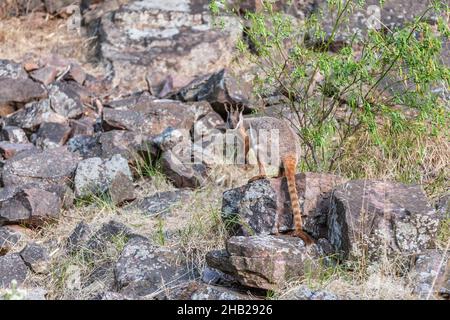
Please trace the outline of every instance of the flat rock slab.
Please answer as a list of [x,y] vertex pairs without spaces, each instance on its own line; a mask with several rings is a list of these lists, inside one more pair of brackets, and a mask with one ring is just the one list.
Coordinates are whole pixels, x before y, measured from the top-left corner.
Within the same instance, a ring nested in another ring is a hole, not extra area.
[[405,255],[411,255],[433,246],[439,222],[439,218],[435,210],[429,204],[426,196],[422,188],[416,185],[407,185],[399,183],[364,180],[354,180],[346,183],[336,188],[333,193],[331,210],[328,216],[328,238],[337,251],[341,252],[344,257],[358,257],[362,254],[375,257],[384,250],[389,254],[394,253]]
[[188,190],[176,190],[172,191],[160,192],[157,193],[139,200],[137,200],[125,208],[125,210],[133,212],[137,212],[141,213],[145,215],[152,216],[162,215],[169,212],[175,206],[181,202],[186,202],[192,196],[192,192]]
[[173,249],[161,248],[152,245],[147,239],[140,237],[135,237],[130,239],[121,254],[115,266],[114,270],[116,281],[116,285],[121,293],[133,296],[140,296],[151,295],[157,297],[163,295],[165,290],[171,291],[171,288],[175,288],[181,283],[189,279],[189,272],[186,267],[177,265],[176,260],[176,254]]
[[[275,225],[278,220],[280,233],[293,230],[292,212],[286,178],[272,178],[270,179],[258,180],[240,187],[226,191],[223,195],[222,216],[224,220],[230,222],[230,230],[235,235],[272,234],[276,234]],[[296,175],[296,184],[304,221],[304,228],[312,235],[318,239],[327,235],[327,216],[331,201],[331,192],[334,187],[344,182],[343,178],[331,174],[309,173],[301,173]]]
[[173,85],[178,88],[188,83],[198,75],[217,71],[230,63],[233,55],[235,43],[242,32],[241,27],[236,18],[226,16],[222,17],[225,25],[225,29],[215,28],[212,24],[212,19],[208,6],[209,2],[205,0],[173,0],[169,1],[149,0],[136,0],[122,6],[117,10],[106,14],[102,16],[98,32],[102,35],[99,39],[101,56],[105,62],[112,64],[115,78],[114,82],[127,91],[131,89],[147,89],[146,76],[147,72],[154,83],[159,83],[169,75],[174,76]]
[[209,252],[206,257],[208,265],[233,276],[242,285],[255,288],[268,289],[274,289],[284,285],[287,281],[291,281],[300,278],[309,272],[314,272],[321,262],[323,255],[322,249],[318,245],[313,245],[306,247],[301,239],[293,237],[283,236],[258,235],[249,237],[239,236],[231,237],[226,244],[226,250]]
[[13,102],[20,103],[26,103],[36,99],[46,98],[47,94],[45,88],[40,84],[30,79],[23,79],[1,78],[0,76],[0,104],[5,103],[9,103]]
[[6,161],[3,170],[2,180],[4,186],[15,186],[34,182],[42,184],[68,184],[70,181],[80,159],[77,155],[69,151],[63,147],[41,151],[37,150],[25,151]]
[[8,254],[4,256],[0,256],[0,288],[10,288],[12,281],[16,281],[18,286],[23,283],[27,275],[28,269],[24,262],[19,254]]
[[30,187],[16,188],[5,188],[0,191],[0,225],[6,223],[14,223],[18,224],[22,223],[27,225],[36,226],[40,225],[44,222],[48,221],[52,221],[58,218],[61,210],[62,202],[60,198],[57,194],[38,188],[31,186]]

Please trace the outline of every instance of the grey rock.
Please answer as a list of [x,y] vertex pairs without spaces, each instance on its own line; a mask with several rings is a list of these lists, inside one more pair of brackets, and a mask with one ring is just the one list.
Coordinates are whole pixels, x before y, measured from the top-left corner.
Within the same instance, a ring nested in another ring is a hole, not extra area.
[[64,145],[68,139],[71,132],[71,128],[68,124],[54,123],[48,123],[46,122],[41,124],[37,133],[37,137],[35,142],[36,146],[37,146],[43,149],[55,148]]
[[40,151],[24,151],[12,158],[7,160],[3,169],[2,180],[4,186],[15,186],[34,182],[41,185],[56,184],[64,185],[69,183],[76,168],[80,158],[63,147]]
[[47,86],[53,82],[54,82],[59,72],[57,68],[52,66],[47,66],[42,68],[35,70],[30,73],[30,77],[35,80]]
[[47,221],[53,221],[59,217],[61,206],[61,201],[59,197],[53,193],[33,187],[26,187],[10,190],[12,188],[7,188],[0,191],[0,224],[6,223],[21,223],[33,226],[37,226]]
[[210,285],[195,281],[191,281],[182,286],[178,291],[175,297],[178,300],[249,300],[253,300],[250,296],[228,288]]
[[210,267],[218,269],[233,276],[240,284],[254,288],[269,289],[275,289],[286,284],[286,282],[294,280],[302,277],[308,272],[313,272],[318,269],[319,264],[324,263],[323,256],[323,251],[316,244],[306,247],[301,239],[293,237],[279,236],[258,235],[249,237],[237,236],[231,237],[226,244],[226,251],[214,251],[207,253],[206,260]]
[[126,239],[130,238],[133,234],[131,230],[128,227],[121,223],[112,220],[107,223],[102,224],[102,225],[89,239],[86,244],[87,252],[95,255],[101,255],[108,244],[110,242],[116,237],[125,237]]
[[[168,178],[176,187],[181,188],[195,188],[203,186],[206,182],[207,172],[206,166],[202,163],[193,163],[189,160],[180,159],[179,155],[175,151],[170,150],[163,153],[161,158],[161,162],[164,172]],[[181,145],[177,145],[181,147]]]
[[16,281],[18,285],[23,283],[27,275],[28,269],[19,254],[8,254],[4,256],[0,256],[0,288],[10,288],[12,281]]
[[94,135],[95,131],[94,132],[94,127],[96,123],[96,120],[90,117],[83,117],[81,118],[76,120],[72,119],[68,122],[71,128],[71,137],[82,135],[80,136],[90,136]]
[[19,144],[29,143],[29,141],[24,130],[18,127],[10,126],[4,126],[0,132],[1,139],[3,139],[11,143],[21,143]]
[[114,271],[116,280],[116,284],[120,292],[128,295],[137,296],[143,296],[150,295],[153,297],[160,297],[164,292],[163,288],[170,292],[171,288],[175,288],[181,283],[189,279],[189,272],[185,266],[177,266],[176,261],[176,255],[172,250],[165,248],[159,248],[152,245],[148,240],[141,238],[133,238],[128,241],[116,264]]
[[12,114],[9,115],[4,119],[7,126],[16,126],[23,129],[28,129],[33,130],[43,123],[46,122],[64,123],[68,120],[64,116],[60,115],[53,111],[50,107],[50,101],[47,99],[36,102],[32,102],[25,105],[25,107]]
[[176,206],[178,203],[187,201],[192,194],[192,192],[187,190],[177,190],[173,191],[159,192],[147,197],[137,200],[125,208],[128,211],[139,212],[145,215],[153,216],[162,215],[170,211],[172,207]]
[[0,227],[0,256],[5,254],[9,251],[19,242],[21,238],[21,234],[17,232],[15,232],[11,229],[7,227]]
[[425,249],[433,247],[439,221],[436,211],[429,205],[425,194],[420,186],[389,182],[362,180],[355,180],[344,184],[336,188],[333,193],[331,210],[328,216],[328,238],[337,251],[341,252],[343,258],[349,258],[358,257],[362,254],[375,259],[384,249],[388,255],[396,253],[405,256],[421,252]]
[[71,86],[64,82],[59,82],[49,86],[49,96],[51,108],[58,114],[64,117],[69,118],[75,118],[83,113],[83,105],[79,93]]
[[91,158],[81,161],[78,165],[76,172],[74,181],[75,187],[75,195],[78,197],[84,197],[93,194],[101,194],[107,192],[109,192],[112,197],[113,202],[117,204],[126,200],[132,200],[134,197],[131,171],[128,165],[128,161],[120,155],[115,155],[110,159],[105,161],[100,158]]
[[321,290],[313,290],[309,288],[305,285],[302,285],[294,291],[291,298],[297,300],[338,300],[338,297],[334,294],[333,293]]
[[4,142],[0,142],[0,152],[1,156],[5,159],[9,159],[11,158],[22,151],[34,149],[35,147],[33,144],[29,143],[14,143],[6,142],[2,141]]
[[445,252],[435,249],[430,249],[417,256],[414,266],[411,272],[414,278],[414,283],[415,285],[414,292],[422,299],[439,296],[449,299],[450,295],[450,276],[449,272],[450,268],[450,264],[448,258],[449,252]]
[[84,246],[86,245],[90,235],[91,235],[91,229],[88,224],[82,221],[82,222],[78,223],[77,225],[67,239],[66,245],[65,247],[68,253],[72,254],[78,251]]
[[0,59],[0,78],[22,79],[23,80],[28,78],[28,74],[27,73],[21,65],[11,60]]
[[20,253],[20,255],[27,266],[34,272],[40,274],[44,274],[48,272],[50,263],[50,258],[46,248],[38,244],[34,243],[29,243]]

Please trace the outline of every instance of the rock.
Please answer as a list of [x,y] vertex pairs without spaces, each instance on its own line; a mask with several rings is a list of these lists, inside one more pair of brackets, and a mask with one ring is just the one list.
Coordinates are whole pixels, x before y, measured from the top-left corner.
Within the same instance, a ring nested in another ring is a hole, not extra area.
[[71,119],[69,123],[71,130],[71,137],[78,136],[91,136],[95,134],[94,128],[96,121],[95,119],[88,117],[83,117],[77,120]]
[[109,189],[109,193],[111,197],[112,202],[115,204],[121,204],[127,201],[133,200],[136,198],[134,190],[134,186],[132,178],[122,172],[118,172],[111,182]]
[[56,78],[59,72],[57,68],[51,66],[47,66],[36,70],[35,70],[30,73],[30,77],[35,80],[47,86],[55,81]]
[[253,103],[252,94],[253,87],[252,83],[248,82],[233,76],[228,70],[224,69],[219,71],[196,79],[181,89],[172,97],[184,101],[205,101],[209,102],[215,111],[221,115],[224,120],[227,116],[225,108],[225,103],[228,103],[234,106],[239,105],[244,107],[244,113],[251,113],[253,109],[252,107]]
[[66,249],[69,254],[72,254],[80,250],[86,244],[91,233],[91,229],[90,229],[89,225],[82,221],[82,222],[78,223],[74,230],[72,232],[67,239],[66,245]]
[[312,290],[305,285],[301,285],[300,287],[295,290],[289,298],[297,300],[338,300],[338,297],[334,294],[326,291],[318,290]]
[[426,197],[421,187],[413,185],[406,185],[398,183],[366,180],[354,180],[337,187],[333,192],[331,209],[328,218],[328,238],[337,251],[341,252],[343,258],[355,258],[361,255],[375,259],[382,252],[389,254],[395,253],[404,256],[419,253],[428,247],[433,247],[439,221],[438,217],[434,209],[429,205]]
[[47,94],[45,89],[42,85],[37,83],[30,79],[20,79],[4,78],[0,77],[0,104],[13,102],[18,103],[26,103],[36,99],[40,99],[45,98]]
[[176,299],[179,300],[248,300],[253,299],[248,295],[226,288],[222,287],[209,285],[199,282],[195,281],[191,281],[181,287],[176,294]]
[[[285,178],[272,178],[270,179],[258,180],[238,188],[225,191],[223,195],[222,216],[225,221],[230,222],[230,231],[236,235],[269,234],[276,234],[275,223],[278,219],[280,233],[293,230],[292,211]],[[296,177],[297,190],[304,219],[304,227],[314,238],[327,237],[327,217],[330,206],[332,188],[345,180],[335,175],[316,173],[298,173]]]
[[211,285],[219,285],[226,286],[230,287],[230,286],[235,284],[236,281],[235,281],[233,277],[220,271],[216,269],[210,268],[207,265],[203,270],[201,280],[205,283]]
[[79,4],[80,2],[80,0],[44,0],[45,6],[48,13],[54,14],[58,12],[61,9],[67,6],[74,4],[74,3]]
[[[99,48],[101,57],[104,62],[111,64],[114,74],[114,84],[128,91],[135,89],[142,90],[147,89],[146,77],[153,84],[160,84],[169,75],[173,75],[173,87],[179,88],[195,78],[199,74],[205,74],[217,71],[230,63],[234,53],[235,42],[242,33],[242,28],[235,17],[227,16],[219,17],[224,23],[224,29],[218,28],[212,25],[212,19],[208,6],[208,1],[175,0],[168,3],[155,0],[137,0],[121,6],[118,10],[102,15],[99,27],[96,31],[99,35]],[[130,76],[141,73],[142,77]]]
[[5,255],[9,251],[19,242],[21,238],[21,234],[7,227],[0,227],[0,256]]
[[450,292],[450,274],[449,276],[450,265],[448,257],[449,252],[445,252],[435,249],[425,250],[425,251],[417,257],[412,272],[415,286],[414,291],[422,299],[428,299],[437,295],[441,296],[449,300]]
[[24,80],[28,78],[28,74],[27,73],[21,65],[11,60],[8,60],[0,59],[0,78],[8,78],[12,79],[17,80],[17,79]]
[[20,253],[20,255],[27,266],[34,272],[40,274],[48,273],[50,261],[50,258],[46,249],[42,246],[38,244],[34,243],[29,243]]
[[84,159],[90,158],[102,155],[101,146],[99,140],[99,136],[94,136],[78,135],[71,138],[67,141],[67,149],[71,152],[76,153]]
[[129,228],[123,224],[112,220],[107,223],[102,224],[102,225],[89,239],[86,245],[87,253],[89,255],[101,255],[107,246],[108,243],[119,237],[124,237],[127,241],[133,234]]
[[0,153],[3,157],[5,159],[9,159],[16,155],[17,154],[25,150],[28,150],[36,148],[33,144],[29,143],[16,143],[4,142],[0,142]]
[[115,292],[109,291],[102,293],[98,298],[98,300],[118,300],[122,301],[127,300],[139,300],[139,299],[135,297],[131,297],[126,295]]
[[0,132],[0,135],[1,139],[5,140],[11,143],[15,143],[24,144],[29,143],[29,141],[25,133],[21,128],[12,126],[4,126]]
[[37,133],[37,137],[35,142],[36,146],[37,146],[43,149],[57,148],[65,144],[68,139],[71,132],[71,128],[68,124],[54,123],[45,122],[41,124]]
[[115,266],[114,273],[115,273],[116,285],[120,292],[127,295],[138,296],[151,295],[156,297],[160,296],[166,290],[170,292],[171,288],[175,288],[181,283],[189,279],[189,272],[185,266],[177,266],[176,259],[176,255],[172,250],[165,248],[159,248],[152,245],[148,240],[141,237],[137,237],[129,240],[122,252]]
[[79,93],[71,86],[65,82],[59,82],[49,86],[49,96],[51,108],[58,114],[62,116],[68,118],[75,118],[83,113],[83,107]]
[[[137,160],[137,153],[140,151],[143,144],[147,139],[147,137],[137,132],[133,132],[117,130],[112,130],[114,131],[105,132],[100,135],[98,140],[100,147],[100,152],[99,156],[104,159],[109,158],[117,154],[119,154],[123,157],[131,161]],[[154,150],[146,150],[152,152]]]
[[207,169],[205,165],[201,163],[199,164],[184,161],[179,158],[177,154],[171,150],[163,153],[161,158],[161,162],[164,172],[167,176],[170,181],[178,188],[195,188],[203,186],[206,182],[207,173]]
[[[75,193],[77,197],[85,197],[91,194],[101,194],[109,191],[115,205],[126,200],[132,200],[134,196],[131,171],[128,165],[128,161],[120,155],[115,155],[109,160],[105,161],[100,158],[91,158],[81,161],[78,165],[76,172],[74,181],[75,185]],[[113,191],[113,185],[116,189]],[[116,187],[120,186],[120,190]]]
[[43,222],[55,220],[59,217],[61,206],[61,201],[58,196],[50,192],[41,189],[30,187],[26,187],[12,190],[5,188],[0,191],[0,225],[5,223],[22,223],[27,225],[36,226],[41,225]]
[[249,237],[237,236],[231,237],[226,244],[226,252],[218,251],[209,252],[205,258],[209,266],[218,269],[235,277],[238,282],[245,286],[264,289],[275,289],[286,284],[287,281],[291,281],[302,277],[307,273],[314,272],[323,261],[321,259],[323,252],[317,245],[313,245],[306,247],[301,239],[293,237],[279,236],[258,235]]
[[145,215],[154,216],[162,215],[168,212],[170,212],[171,208],[175,206],[182,201],[184,202],[188,200],[192,194],[192,192],[185,190],[177,190],[173,191],[160,192],[136,201],[129,205],[126,209],[128,211],[136,211]]
[[[363,3],[362,8],[354,8],[351,13],[345,13],[345,21],[335,32],[337,42],[350,42],[355,35],[357,39],[361,39],[371,29],[375,29],[379,30],[383,29],[394,30],[417,18],[423,14],[428,7],[427,3],[413,0],[403,0],[387,1],[381,6],[379,0],[368,0]],[[321,0],[317,5],[316,11],[323,11],[323,17],[321,21],[327,35],[331,35],[336,17],[336,9],[330,10],[329,2]],[[433,17],[429,12],[424,21],[435,21],[437,17]]]
[[39,300],[46,300],[47,291],[43,288],[39,287],[25,288],[22,285],[20,288],[10,289],[6,289],[0,290],[0,300],[30,300],[34,301]]
[[0,256],[0,288],[7,288],[11,287],[11,283],[15,280],[17,283],[19,285],[23,283],[27,275],[28,269],[19,254],[8,254],[4,256]]
[[135,131],[145,132],[151,126],[150,119],[146,119],[146,115],[138,111],[130,110],[123,110],[117,109],[105,108],[103,111],[103,120],[107,127],[114,129],[126,130]]
[[28,129],[33,130],[37,127],[44,122],[64,123],[68,120],[66,118],[54,112],[50,107],[50,101],[47,99],[36,102],[33,102],[28,104],[23,108],[12,114],[8,115],[5,119],[5,124],[8,126],[16,126],[23,129]]
[[15,186],[33,182],[40,185],[57,184],[65,185],[69,183],[76,168],[79,161],[79,157],[62,147],[40,151],[32,150],[24,151],[12,158],[7,160],[3,169],[2,180],[4,186]]

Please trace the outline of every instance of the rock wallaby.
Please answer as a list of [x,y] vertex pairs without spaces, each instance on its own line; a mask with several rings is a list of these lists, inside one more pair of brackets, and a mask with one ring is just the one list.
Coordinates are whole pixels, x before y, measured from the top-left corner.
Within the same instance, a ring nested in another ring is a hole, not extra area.
[[[245,163],[248,164],[248,153],[251,148],[255,154],[259,170],[259,175],[249,180],[249,182],[261,179],[266,178],[265,164],[270,164],[278,168],[279,172],[278,177],[286,176],[288,188],[292,208],[294,224],[294,235],[302,239],[307,245],[313,243],[312,239],[303,229],[302,216],[296,187],[295,178],[296,169],[301,151],[297,136],[287,122],[273,117],[257,117],[243,118],[242,109],[237,107],[230,107],[229,104],[226,108],[227,114],[227,128],[230,130],[236,130],[238,136],[244,144]],[[277,146],[277,150],[272,150],[272,145]],[[278,139],[277,143],[273,144],[273,139]],[[278,233],[278,222],[276,228]]]

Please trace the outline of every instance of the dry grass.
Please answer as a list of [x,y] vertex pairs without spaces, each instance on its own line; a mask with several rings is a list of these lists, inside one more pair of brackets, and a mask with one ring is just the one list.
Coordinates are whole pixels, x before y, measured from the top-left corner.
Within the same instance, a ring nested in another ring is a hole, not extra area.
[[78,61],[86,71],[96,76],[104,74],[104,71],[100,65],[93,64],[88,61],[91,54],[90,44],[92,40],[81,35],[74,31],[68,31],[66,20],[54,18],[48,15],[37,12],[21,17],[0,18],[0,58],[5,59],[11,59],[17,62],[21,62],[29,57],[36,58],[46,57],[52,55],[57,55],[65,58],[74,59]]

